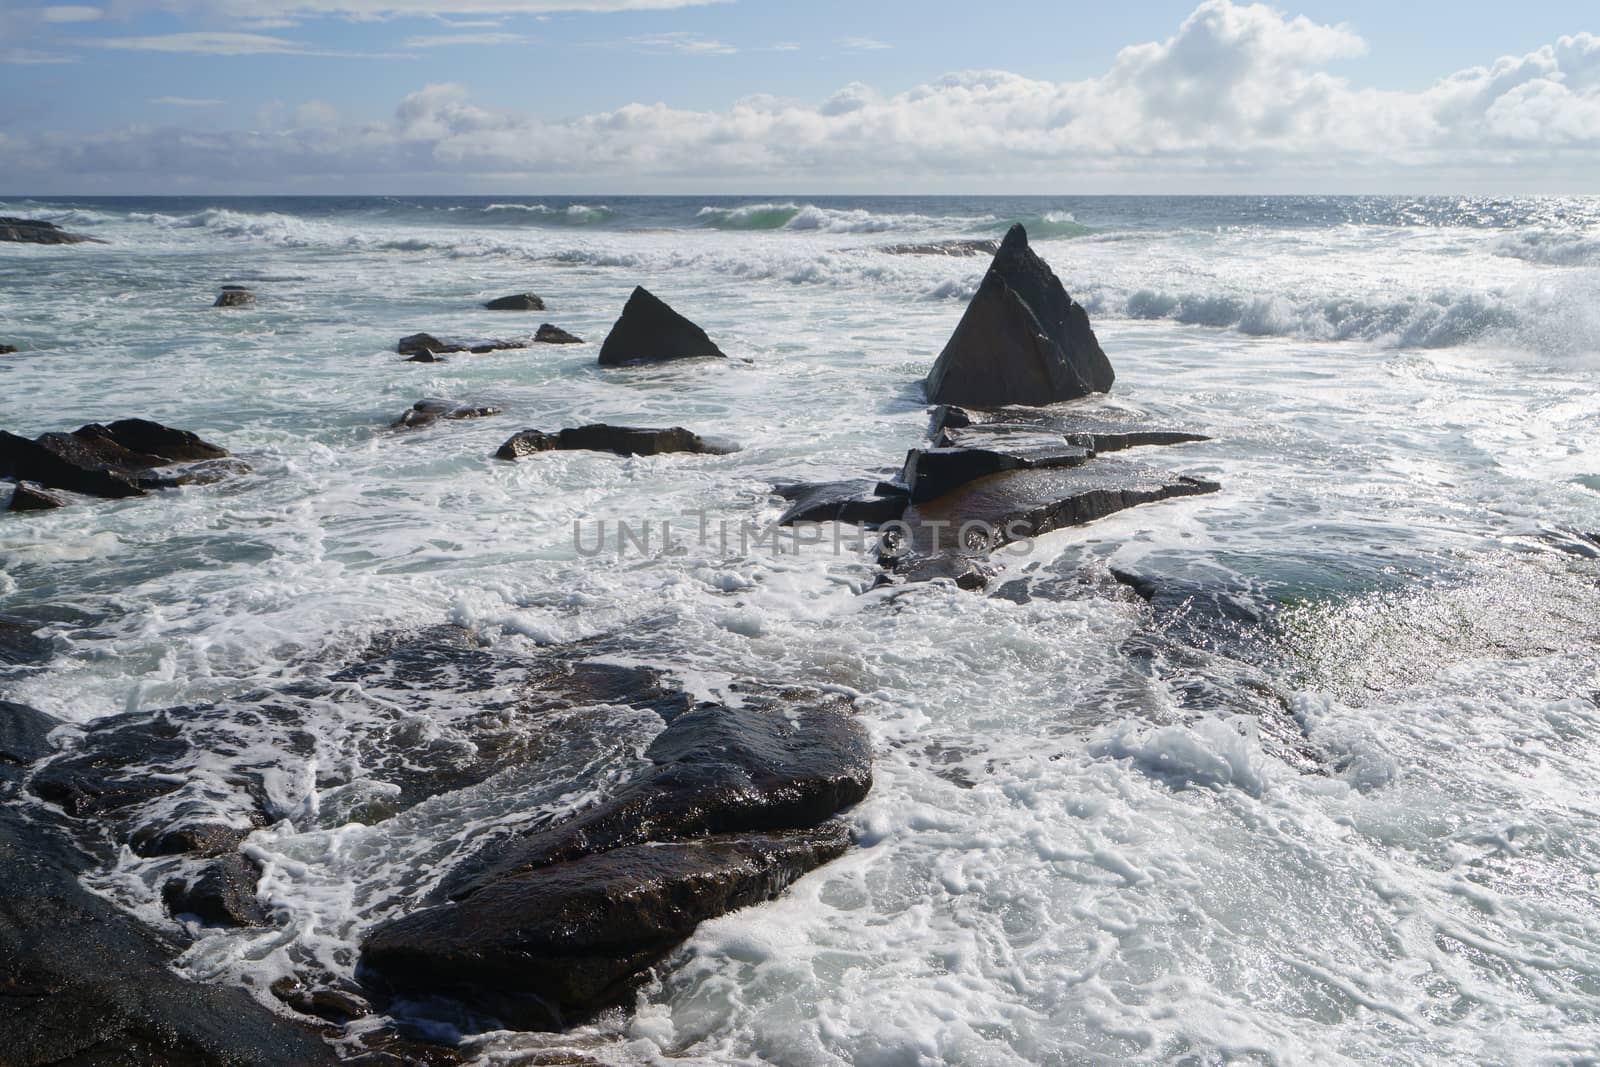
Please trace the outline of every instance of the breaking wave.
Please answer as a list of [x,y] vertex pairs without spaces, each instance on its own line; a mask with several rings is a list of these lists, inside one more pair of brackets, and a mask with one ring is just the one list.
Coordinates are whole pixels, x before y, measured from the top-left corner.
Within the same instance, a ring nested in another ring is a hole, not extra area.
[[1600,265],[1600,236],[1583,232],[1539,230],[1528,230],[1503,234],[1492,243],[1495,255],[1548,266],[1576,267]]
[[773,231],[779,230],[867,234],[894,232],[921,232],[952,229],[967,230],[992,224],[997,221],[993,215],[970,217],[945,217],[908,213],[883,213],[862,209],[825,208],[814,205],[787,202],[747,204],[735,207],[705,206],[695,216],[702,227],[724,230]]

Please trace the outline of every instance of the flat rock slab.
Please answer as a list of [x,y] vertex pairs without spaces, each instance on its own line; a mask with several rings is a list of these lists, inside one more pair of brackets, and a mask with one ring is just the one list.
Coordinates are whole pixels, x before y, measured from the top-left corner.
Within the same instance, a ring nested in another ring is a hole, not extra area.
[[603,344],[597,361],[603,366],[616,366],[637,363],[650,363],[701,357],[725,358],[725,354],[709,338],[703,329],[680,314],[643,287],[636,287]]
[[955,431],[966,435],[957,439],[945,437],[937,447],[914,449],[909,452],[900,479],[909,489],[911,503],[921,503],[935,499],[981,477],[1005,471],[1079,467],[1095,456],[1092,450],[1068,443],[1062,435],[1023,429],[1014,431],[978,433]]
[[879,481],[860,479],[833,482],[781,484],[773,487],[774,494],[788,501],[790,505],[778,519],[778,526],[788,526],[803,522],[831,522],[870,527],[898,519],[909,502],[909,495],[905,487]]
[[543,828],[493,848],[448,876],[441,885],[440,898],[464,899],[507,876],[609,850],[654,841],[675,841],[709,834],[811,828],[864,798],[871,787],[871,746],[845,698],[823,698],[806,690],[777,693],[751,693],[742,707],[704,706],[677,715],[644,753],[651,767],[609,800],[554,827]]
[[83,243],[107,243],[98,239],[65,231],[55,224],[41,220],[33,220],[10,217],[0,217],[0,241],[56,245]]
[[[496,351],[528,348],[532,342],[525,340],[490,340],[463,342],[441,340],[428,333],[419,333],[402,338],[397,345],[397,353],[412,357],[414,361],[433,362],[439,355],[460,353],[483,354]],[[420,356],[436,358],[415,359]]]
[[1139,416],[1103,410],[1081,411],[1069,405],[1039,408],[1016,406],[985,410],[943,404],[934,413],[932,430],[939,444],[959,447],[980,445],[989,439],[984,434],[1042,432],[1061,435],[1068,443],[1100,453],[1145,446],[1167,446],[1211,440],[1206,435],[1187,430],[1155,426]]
[[1211,493],[1221,489],[1216,483],[1122,460],[1103,459],[1076,469],[1019,470],[982,477],[934,500],[910,507],[902,518],[904,529],[892,529],[886,536],[880,562],[910,576],[930,571],[930,561],[981,557],[1002,546],[1070,526],[1082,525],[1131,507],[1162,500]]
[[619,427],[602,424],[590,424],[553,433],[529,429],[514,435],[496,453],[497,459],[510,460],[542,452],[577,450],[609,452],[624,456],[650,456],[674,453],[723,454],[736,450],[725,443],[707,440],[682,427],[660,428]]
[[840,826],[828,826],[794,833],[723,835],[691,841],[635,845],[505,877],[459,904],[425,909],[377,927],[362,945],[361,965],[364,978],[381,996],[447,996],[517,1028],[558,1029],[626,998],[647,969],[662,960],[704,920],[774,898],[803,873],[844,853],[850,837]]
[[883,245],[878,251],[891,255],[917,255],[942,256],[959,258],[995,255],[1001,249],[1000,239],[957,239],[942,241]]

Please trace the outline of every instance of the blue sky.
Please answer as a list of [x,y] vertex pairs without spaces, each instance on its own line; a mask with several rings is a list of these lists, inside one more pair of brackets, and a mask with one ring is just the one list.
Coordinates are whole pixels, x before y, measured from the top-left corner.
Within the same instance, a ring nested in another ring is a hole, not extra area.
[[767,0],[126,0],[46,5],[8,1],[0,13],[0,147],[13,162],[0,189],[41,192],[949,191],[1000,192],[1221,191],[1600,191],[1600,38],[1593,5],[1460,3],[1305,2],[1272,7],[1219,0],[1130,4],[1026,2],[984,6],[952,0],[786,3]]

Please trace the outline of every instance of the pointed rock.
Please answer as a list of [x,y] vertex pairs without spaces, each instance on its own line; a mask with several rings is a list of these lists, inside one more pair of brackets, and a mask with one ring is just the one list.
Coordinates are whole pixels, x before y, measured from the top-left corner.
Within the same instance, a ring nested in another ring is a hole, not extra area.
[[602,366],[610,366],[700,357],[726,357],[701,328],[678,313],[643,287],[636,287],[619,318],[603,344],[598,361]]
[[992,408],[1010,404],[1041,405],[1110,390],[1115,374],[1098,343],[1082,306],[1073,302],[1050,267],[1030,249],[1024,228],[1017,224],[1008,233],[978,291],[924,384],[929,402]]

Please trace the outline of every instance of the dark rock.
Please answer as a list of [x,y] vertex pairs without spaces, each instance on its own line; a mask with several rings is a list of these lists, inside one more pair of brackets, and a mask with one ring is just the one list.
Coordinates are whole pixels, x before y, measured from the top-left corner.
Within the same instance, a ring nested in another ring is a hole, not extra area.
[[223,286],[220,294],[214,302],[213,307],[220,308],[254,306],[257,299],[253,293],[241,287],[235,286]]
[[341,1025],[350,1021],[371,1015],[371,1008],[367,1001],[356,993],[326,986],[308,987],[292,976],[275,980],[269,988],[273,995],[283,1003],[302,1014],[317,1017]]
[[100,816],[129,806],[144,803],[178,789],[183,783],[177,776],[151,772],[154,768],[185,755],[189,750],[178,721],[168,713],[137,713],[110,716],[96,721],[87,731],[81,748],[39,768],[30,782],[33,792],[76,817]]
[[0,618],[0,665],[17,665],[43,663],[50,659],[53,653],[53,647],[50,641],[36,636],[37,625],[12,619]]
[[914,449],[909,452],[900,480],[910,488],[910,499],[914,504],[934,499],[980,477],[1005,471],[1079,467],[1093,458],[1094,452],[1067,443],[1060,435],[1024,431],[983,435],[981,439],[952,446]]
[[734,450],[725,444],[706,440],[684,428],[638,428],[591,424],[581,427],[564,429],[554,434],[536,430],[525,430],[513,436],[496,453],[497,459],[512,460],[535,453],[556,450],[581,450],[610,452],[625,456],[643,455],[649,456],[673,453],[723,454]]
[[929,401],[993,408],[1010,404],[1046,404],[1110,390],[1115,375],[1096,339],[1084,308],[1072,301],[1049,266],[1029,249],[1025,230],[1018,224],[1008,232],[978,291],[924,383]]
[[430,351],[420,351],[408,357],[404,362],[431,363],[442,363],[447,361],[444,357],[436,355]]
[[397,344],[398,354],[414,357],[421,356],[435,357],[414,362],[436,362],[439,355],[460,353],[483,354],[495,351],[528,348],[530,341],[496,340],[477,342],[459,342],[443,341],[427,333],[419,333],[402,338]]
[[582,339],[562,329],[551,324],[546,323],[540,325],[536,331],[534,339],[536,343],[555,344],[579,344],[584,343]]
[[495,416],[501,414],[501,410],[491,406],[480,406],[462,405],[452,401],[434,398],[427,398],[415,403],[412,408],[391,424],[391,428],[421,428],[442,420],[461,420]]
[[7,344],[0,344],[0,355],[17,353],[20,350],[15,346]]
[[[212,482],[250,470],[241,460],[225,459],[229,453],[191,433],[136,419],[87,425],[71,433],[46,433],[31,441],[0,430],[0,476],[36,482],[43,486],[110,498],[142,495],[146,490]],[[170,469],[173,462],[198,461],[184,469]]]
[[17,484],[10,501],[9,510],[21,512],[59,509],[67,505],[67,500],[48,491],[36,483],[23,481]]
[[508,311],[541,311],[545,309],[545,305],[541,298],[531,293],[525,293],[498,298],[487,302],[483,305],[487,310]]
[[268,917],[257,898],[257,885],[262,871],[255,863],[239,853],[232,853],[210,860],[193,875],[174,877],[165,884],[162,891],[163,900],[172,916],[194,916],[206,925],[243,927],[268,925]]
[[871,742],[843,699],[817,699],[815,694],[750,695],[742,707],[703,706],[676,716],[644,754],[654,766],[605,802],[562,823],[489,850],[443,880],[440,893],[461,900],[506,876],[596,853],[652,841],[674,841],[711,834],[763,832],[814,827],[865,797],[871,786]]
[[960,239],[930,242],[897,244],[884,246],[879,251],[892,255],[931,255],[953,257],[993,256],[1000,250],[1001,240],[991,239]]
[[976,435],[1021,432],[1046,432],[1062,436],[1068,443],[1100,453],[1145,446],[1167,446],[1211,440],[1205,435],[1189,431],[1152,426],[1138,415],[1106,410],[1085,411],[1070,405],[1048,408],[1008,407],[985,411],[946,405],[935,410],[931,428],[940,446],[959,447],[981,444],[987,439]]
[[778,525],[785,526],[801,522],[833,522],[870,527],[899,518],[909,501],[908,491],[902,486],[867,480],[852,480],[826,483],[803,483],[775,486],[773,492],[791,503],[778,520]]
[[598,362],[604,366],[666,361],[686,358],[707,357],[725,358],[725,354],[708,338],[704,331],[642,287],[636,287],[619,318],[603,343]]
[[61,230],[56,224],[40,220],[32,220],[10,217],[0,217],[0,241],[46,244],[55,245],[81,243],[106,243],[97,239]]
[[83,888],[78,878],[97,861],[74,846],[59,818],[26,810],[20,804],[0,804],[0,1032],[6,1036],[0,1059],[10,1067],[164,1064],[173,1067],[333,1067],[338,1059],[311,1029],[270,1012],[239,987],[187,982],[168,967],[178,948],[109,902]]
[[159,828],[151,826],[142,827],[131,835],[130,845],[135,854],[146,857],[181,855],[194,855],[202,857],[221,856],[234,851],[254,827],[236,827],[212,822],[200,822]]
[[1219,491],[1215,483],[1120,460],[1101,459],[1088,466],[1071,469],[1019,470],[984,476],[926,503],[914,505],[902,517],[903,528],[889,528],[882,549],[880,561],[902,573],[925,571],[929,560],[981,557],[1002,546],[1029,539],[1060,528],[1088,523],[1120,510],[1155,501]]
[[805,872],[844,853],[850,841],[842,827],[830,826],[798,832],[720,836],[695,841],[636,845],[506,877],[458,904],[425,909],[378,926],[362,944],[361,975],[382,996],[446,996],[522,1029],[559,1028],[625,999],[647,969],[662,960],[705,919],[774,898]]
[[52,753],[54,749],[48,739],[49,733],[61,724],[59,719],[25,705],[0,700],[0,800],[19,783],[27,767]]

